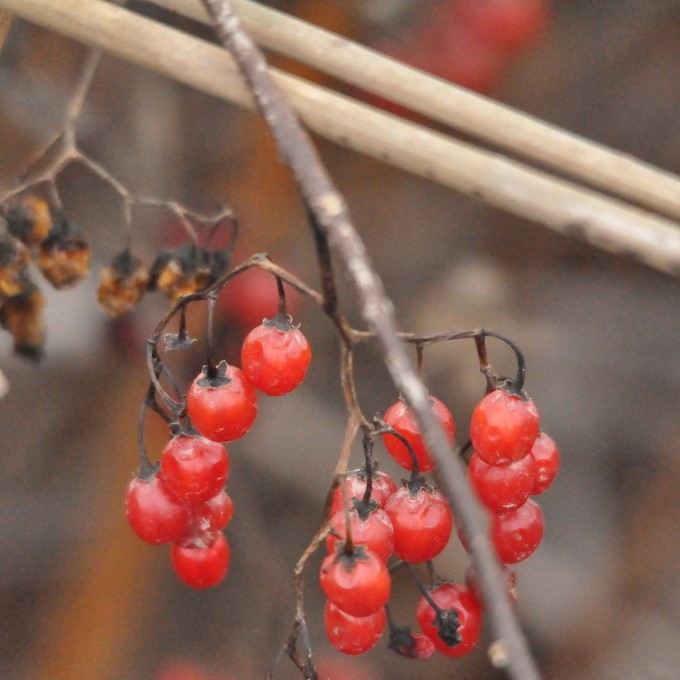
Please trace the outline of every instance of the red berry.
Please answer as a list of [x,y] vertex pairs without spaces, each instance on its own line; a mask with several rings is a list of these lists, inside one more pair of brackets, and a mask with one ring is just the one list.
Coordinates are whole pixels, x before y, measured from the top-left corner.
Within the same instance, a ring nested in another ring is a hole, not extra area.
[[178,540],[186,531],[189,524],[189,508],[172,495],[165,487],[160,476],[157,474],[147,480],[136,477],[129,484],[126,495],[125,504],[128,521],[133,530],[143,541],[156,545],[168,543]]
[[[384,416],[385,422],[406,439],[412,447],[419,465],[419,472],[424,473],[430,471],[436,466],[428,451],[412,409],[401,399],[387,409]],[[383,438],[387,451],[399,465],[408,470],[413,468],[413,459],[406,445],[392,434],[384,434]],[[438,398],[430,396],[429,399],[433,413],[440,423],[449,441],[454,442],[455,428],[453,417],[447,407]]]
[[399,558],[407,562],[422,562],[433,559],[443,550],[449,539],[453,526],[453,516],[449,504],[439,491],[421,487],[416,493],[412,493],[407,486],[404,486],[388,499],[385,509],[393,523],[395,544],[394,551]]
[[468,475],[470,482],[482,504],[493,513],[500,514],[515,509],[525,503],[531,493],[536,480],[537,466],[532,456],[528,455],[515,462],[502,466],[488,465],[475,452],[470,459],[468,467]]
[[[218,379],[213,381],[206,376],[205,370],[194,380],[187,396],[187,412],[195,428],[207,438],[217,442],[229,442],[244,436],[254,422],[257,412],[257,403],[255,390],[238,367],[222,363],[218,369]],[[220,369],[225,372],[224,379],[219,378]]]
[[348,554],[344,552],[344,543],[339,543],[335,554],[326,555],[322,563],[320,573],[320,585],[327,598],[343,611],[353,616],[364,617],[376,613],[389,601],[391,580],[385,563],[363,546],[354,545],[354,553]]
[[525,400],[502,389],[497,389],[484,397],[473,411],[470,428],[470,439],[475,451],[482,460],[490,465],[505,465],[520,459],[529,453],[539,432],[539,415],[532,399]]
[[241,353],[243,371],[246,377],[257,389],[270,396],[280,396],[293,390],[303,381],[311,360],[311,350],[307,340],[300,330],[290,323],[290,316],[283,320],[277,316],[275,319],[266,321],[252,330],[244,340]]
[[[364,545],[379,558],[386,562],[392,554],[394,549],[394,531],[391,520],[384,510],[377,508],[373,509],[364,520],[356,509],[349,510],[349,515],[352,539],[355,543]],[[340,510],[331,517],[330,526],[341,538],[329,533],[326,542],[328,553],[335,553],[335,547],[338,540],[345,540],[346,528],[344,510]]]
[[386,623],[386,612],[384,607],[373,614],[365,617],[358,617],[347,614],[330,601],[325,606],[324,619],[327,636],[332,646],[337,650],[345,654],[356,655],[364,653],[376,645],[381,637]]
[[535,39],[545,30],[548,20],[548,9],[546,0],[470,0],[457,3],[457,13],[461,27],[465,27],[474,40],[508,51],[519,50]]
[[451,647],[438,634],[439,628],[434,609],[422,596],[417,607],[416,617],[421,629],[431,640],[438,651],[447,656],[456,657],[465,655],[473,648],[479,637],[481,629],[481,608],[475,597],[465,588],[459,585],[451,584],[444,584],[432,590],[429,594],[432,600],[444,610],[455,609],[458,619],[458,627],[457,632],[461,641]]
[[191,510],[190,529],[187,535],[188,538],[207,533],[212,533],[220,531],[230,524],[234,510],[233,501],[224,489],[215,496],[198,504],[191,506]]
[[229,459],[227,451],[223,445],[200,436],[188,435],[179,435],[171,439],[165,447],[161,456],[161,468],[164,484],[177,498],[186,503],[200,503],[214,497],[223,490],[229,473]]
[[552,483],[558,471],[560,463],[560,458],[559,451],[555,442],[550,436],[542,431],[538,436],[531,450],[531,455],[537,463],[537,472],[536,479],[531,492],[532,495],[538,495],[544,492]]
[[536,549],[540,543],[543,535],[544,525],[542,512],[537,503],[530,499],[526,503],[517,509],[501,515],[493,515],[491,523],[491,537],[500,561],[509,564],[520,562],[530,556]]
[[[372,472],[372,483],[371,498],[382,507],[392,493],[396,492],[398,487],[392,478],[382,471],[376,470]],[[366,472],[365,468],[359,468],[348,472],[344,483],[347,494],[348,502],[352,508],[352,498],[363,499],[366,488]],[[343,503],[342,490],[339,484],[334,493],[330,511],[331,516],[343,508]]]
[[217,584],[226,576],[230,562],[230,549],[226,538],[223,533],[218,533],[214,543],[208,547],[188,546],[173,544],[171,551],[171,560],[173,568],[180,579],[189,586],[198,589],[208,588]]

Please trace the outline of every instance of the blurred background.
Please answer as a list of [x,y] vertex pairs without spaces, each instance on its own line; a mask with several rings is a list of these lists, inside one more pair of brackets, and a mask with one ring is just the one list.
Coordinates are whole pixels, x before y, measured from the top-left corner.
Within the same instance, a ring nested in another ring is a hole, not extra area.
[[[222,680],[262,678],[288,633],[293,614],[292,568],[317,528],[343,434],[345,414],[338,374],[338,344],[332,326],[313,303],[297,299],[296,316],[313,345],[313,363],[303,387],[282,399],[262,398],[257,423],[244,439],[229,445],[232,462],[228,489],[237,510],[227,533],[232,549],[232,569],[222,585],[207,591],[189,591],[172,573],[166,549],[143,545],[126,526],[123,493],[137,466],[135,423],[148,382],[143,345],[169,304],[158,292],[146,297],[133,313],[111,322],[95,303],[99,272],[126,243],[120,202],[105,184],[75,166],[60,175],[59,186],[69,218],[81,226],[93,250],[92,274],[72,292],[54,292],[44,283],[48,335],[40,365],[15,357],[8,334],[0,335],[0,365],[11,387],[0,403],[1,461],[0,472],[0,677],[7,680]],[[515,339],[528,357],[527,389],[539,407],[543,426],[561,446],[562,469],[553,487],[541,499],[547,531],[539,551],[518,566],[518,613],[547,679],[678,678],[680,623],[680,284],[670,278],[465,198],[447,189],[320,141],[320,152],[343,192],[404,329],[422,334],[485,326]],[[680,0],[535,1],[527,39],[493,48],[458,17],[463,0],[289,1],[275,6],[566,128],[674,172],[680,172]],[[262,251],[318,289],[313,242],[288,172],[280,165],[263,123],[254,116],[133,66],[104,57],[77,128],[80,146],[137,194],[173,199],[206,213],[223,203],[233,208],[242,230],[236,258]],[[11,183],[58,128],[85,53],[82,47],[16,19],[0,56],[0,187]],[[325,641],[317,556],[309,566],[306,594],[312,640],[323,679],[497,678],[484,653],[490,636],[467,658],[408,661],[388,651],[384,642],[362,658],[343,658]],[[472,408],[485,391],[472,343],[448,343],[426,351],[424,373],[428,388],[452,408],[463,445]],[[225,288],[220,300],[219,353],[238,364],[238,346],[258,315],[276,312],[274,283],[251,280],[249,287]],[[366,344],[356,355],[358,393],[365,413],[383,412],[397,397],[375,345]],[[142,209],[135,214],[134,251],[150,263],[159,249],[177,243],[178,226],[166,212]],[[397,575],[394,606],[401,622],[414,626],[415,587]],[[201,367],[203,347],[168,361],[185,387]],[[437,563],[441,573],[462,578],[468,559],[455,541]],[[146,441],[153,458],[168,438],[164,423],[149,416]],[[130,7],[205,36],[205,30],[142,2]],[[512,371],[513,358],[503,346],[489,344],[491,362],[499,373]],[[338,266],[341,306],[359,327],[355,301]],[[297,678],[299,673],[284,658],[274,678]],[[398,479],[401,474],[378,446],[381,467]],[[276,57],[273,62],[306,76],[309,71]],[[193,335],[204,336],[198,315]],[[357,442],[352,467],[362,462]]]

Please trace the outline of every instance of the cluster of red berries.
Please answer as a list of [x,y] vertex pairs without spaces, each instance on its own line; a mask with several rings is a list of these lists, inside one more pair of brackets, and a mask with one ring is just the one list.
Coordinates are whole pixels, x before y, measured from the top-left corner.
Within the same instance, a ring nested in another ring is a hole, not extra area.
[[142,540],[155,545],[172,543],[171,560],[174,570],[182,581],[193,588],[206,588],[217,584],[226,576],[230,561],[229,543],[222,531],[231,521],[234,507],[225,489],[231,462],[225,444],[243,437],[251,427],[257,414],[256,388],[269,396],[279,396],[294,390],[303,380],[311,360],[311,350],[305,337],[286,314],[281,314],[271,320],[266,320],[247,335],[242,346],[242,369],[222,362],[216,367],[205,367],[192,383],[186,399],[186,415],[192,429],[186,433],[175,423],[173,435],[161,454],[160,464],[155,466],[143,464],[139,474],[129,485],[126,498],[127,517],[132,528]]
[[[326,556],[321,566],[320,585],[328,600],[325,612],[325,627],[330,643],[345,654],[361,654],[374,646],[381,637],[387,621],[386,606],[390,596],[390,572],[385,563],[394,555],[401,563],[418,563],[432,561],[447,546],[455,523],[447,500],[418,474],[435,468],[411,408],[401,399],[385,412],[383,439],[387,450],[397,463],[412,472],[411,479],[399,488],[389,476],[368,467],[348,473],[343,489],[338,487],[333,498]],[[469,463],[469,478],[483,505],[492,512],[491,536],[501,562],[507,564],[520,562],[537,548],[544,531],[540,509],[528,496],[541,493],[550,485],[559,465],[559,454],[553,440],[539,429],[538,413],[532,401],[522,393],[518,395],[497,388],[478,403],[471,420],[470,437],[475,451]],[[391,647],[403,655],[424,660],[437,651],[447,656],[463,656],[475,646],[481,631],[482,612],[474,570],[470,567],[465,576],[465,585],[439,581],[429,590],[421,586],[422,596],[415,609],[422,634],[392,627]],[[456,433],[451,411],[438,399],[430,396],[430,407],[452,443]],[[505,565],[503,573],[509,597],[514,601],[515,574]]]

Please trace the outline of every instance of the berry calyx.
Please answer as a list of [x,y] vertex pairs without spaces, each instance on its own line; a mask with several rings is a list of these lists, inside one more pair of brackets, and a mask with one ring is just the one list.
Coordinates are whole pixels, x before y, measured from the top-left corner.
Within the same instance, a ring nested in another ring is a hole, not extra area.
[[343,611],[330,601],[325,605],[324,618],[325,628],[329,642],[336,650],[349,655],[358,655],[366,652],[376,645],[381,637],[387,620],[385,608],[383,607],[373,614],[363,617],[352,616]]
[[[419,471],[422,473],[434,470],[435,464],[428,451],[413,411],[404,400],[400,399],[388,408],[384,415],[384,421],[398,433],[404,437],[411,446],[418,462]],[[386,433],[383,437],[384,444],[388,452],[399,465],[408,470],[413,470],[413,457],[405,444],[393,435]],[[429,401],[433,413],[443,428],[449,442],[453,443],[455,435],[455,426],[452,414],[446,406],[438,398],[430,396]]]
[[[421,597],[417,606],[416,617],[419,625],[424,634],[430,639],[438,651],[447,656],[456,657],[465,655],[473,648],[479,638],[481,627],[481,608],[475,597],[463,586],[448,583],[440,586],[429,592],[429,596],[442,611],[438,613],[428,602],[425,597]],[[452,626],[447,625],[453,620],[454,616],[457,620],[456,635],[450,635]]]
[[347,553],[343,542],[338,542],[335,554],[327,555],[323,560],[320,571],[320,586],[327,598],[343,611],[353,616],[364,617],[376,613],[388,603],[391,586],[391,579],[385,563],[362,545],[354,545],[353,552]]
[[[394,549],[394,531],[392,523],[387,513],[382,509],[376,506],[364,513],[359,511],[356,507],[349,511],[350,530],[353,542],[364,545],[380,559],[386,562],[392,554]],[[336,543],[340,540],[344,541],[346,537],[346,527],[344,510],[340,510],[331,517],[330,524],[333,533],[329,534],[326,540],[327,551],[334,554]]]
[[193,588],[200,589],[211,587],[222,581],[227,574],[230,562],[230,549],[226,537],[220,531],[211,545],[200,545],[196,544],[186,546],[174,543],[171,550],[171,561],[173,568],[180,579],[187,585]]
[[220,493],[226,484],[230,466],[228,453],[223,445],[200,436],[181,434],[172,438],[164,448],[161,457],[161,468],[164,483],[173,495],[184,503],[198,503],[206,501]]
[[311,361],[311,348],[304,334],[293,324],[290,316],[281,314],[272,319],[268,319],[248,333],[243,343],[241,353],[243,371],[247,379],[260,391],[271,396],[280,396],[290,392],[300,385],[304,378]]
[[257,414],[257,403],[255,390],[245,377],[240,368],[221,362],[211,376],[209,367],[205,367],[192,384],[187,396],[187,413],[196,429],[210,440],[224,443],[238,439],[246,434],[252,425]]
[[509,393],[503,389],[496,389],[484,397],[473,411],[470,427],[470,440],[475,451],[482,460],[490,465],[507,465],[528,455],[539,433],[539,415],[533,401]]

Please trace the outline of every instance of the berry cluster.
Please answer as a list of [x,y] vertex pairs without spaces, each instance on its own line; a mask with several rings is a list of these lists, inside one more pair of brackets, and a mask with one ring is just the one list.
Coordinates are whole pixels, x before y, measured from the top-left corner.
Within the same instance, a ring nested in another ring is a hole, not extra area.
[[206,588],[217,584],[226,576],[230,561],[229,543],[222,531],[230,522],[233,514],[233,504],[225,489],[230,467],[230,458],[225,444],[241,438],[248,432],[257,415],[256,389],[270,396],[279,396],[294,390],[303,380],[311,360],[311,350],[305,337],[286,314],[281,313],[273,319],[266,320],[247,335],[242,346],[242,369],[222,362],[217,366],[207,365],[192,383],[178,416],[190,423],[185,432],[176,421],[171,427],[174,435],[163,450],[159,465],[151,466],[144,456],[140,472],[129,485],[126,498],[127,517],[132,528],[142,540],[155,545],[171,543],[171,562],[176,573],[183,582],[194,588]]
[[[387,410],[374,434],[382,434],[387,451],[401,467],[411,471],[411,478],[398,488],[391,478],[371,465],[368,446],[366,467],[350,472],[334,494],[331,505],[330,532],[326,542],[328,553],[321,566],[320,585],[328,600],[325,611],[325,627],[330,644],[345,654],[361,654],[375,645],[390,621],[390,648],[410,658],[426,659],[436,651],[447,656],[463,656],[475,646],[481,632],[482,614],[475,570],[468,568],[464,585],[435,579],[429,589],[416,581],[422,593],[414,615],[422,632],[412,634],[408,628],[395,626],[389,615],[390,571],[385,564],[392,557],[397,558],[391,568],[434,560],[448,544],[455,523],[448,501],[419,475],[435,468],[411,408],[401,398]],[[559,454],[551,437],[539,430],[538,410],[523,392],[512,394],[512,383],[509,389],[496,388],[484,397],[474,411],[469,433],[474,452],[469,463],[469,480],[484,506],[492,513],[491,537],[500,561],[506,565],[522,561],[537,548],[543,533],[542,514],[529,496],[541,493],[551,484],[559,464]],[[454,441],[455,425],[450,411],[438,398],[429,397],[432,410],[450,441]],[[514,602],[515,573],[505,565],[503,573],[509,598]]]
[[7,229],[0,235],[0,324],[13,336],[15,352],[32,359],[39,359],[42,355],[45,338],[43,311],[45,300],[40,288],[33,280],[29,265],[34,263],[45,279],[56,289],[63,290],[71,288],[84,279],[90,268],[90,248],[86,241],[82,239],[76,227],[66,219],[62,212],[51,206],[43,198],[30,194],[25,194],[2,206],[2,215]]

